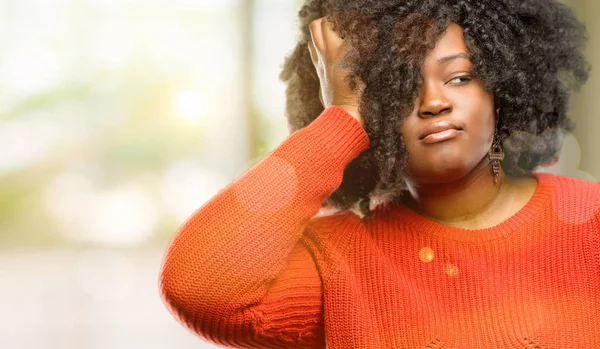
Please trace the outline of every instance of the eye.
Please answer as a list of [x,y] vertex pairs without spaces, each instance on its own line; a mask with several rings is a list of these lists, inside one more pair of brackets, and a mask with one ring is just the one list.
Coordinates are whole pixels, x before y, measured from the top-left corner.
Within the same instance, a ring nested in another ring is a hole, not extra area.
[[467,75],[461,75],[463,76],[458,76],[448,81],[448,83],[452,84],[453,85],[464,85],[471,81],[472,80],[471,76]]

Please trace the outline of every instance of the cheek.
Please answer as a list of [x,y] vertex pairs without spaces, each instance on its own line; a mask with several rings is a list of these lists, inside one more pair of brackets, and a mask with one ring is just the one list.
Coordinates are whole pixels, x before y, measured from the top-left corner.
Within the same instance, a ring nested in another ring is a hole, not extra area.
[[491,146],[494,138],[496,125],[495,115],[495,111],[491,108],[486,108],[489,109],[483,111],[482,119],[480,127],[481,133],[481,139],[487,146]]
[[[477,94],[473,97],[468,99],[464,99],[461,101],[468,101],[471,103],[459,103],[463,105],[458,105],[462,111],[461,114],[464,115],[465,127],[468,137],[474,142],[473,147],[477,144],[486,147],[491,146],[493,141],[496,123],[494,106],[493,101],[493,94],[482,92]],[[471,101],[478,101],[478,103],[474,103]]]
[[491,145],[494,137],[495,129],[495,123],[494,114],[491,112],[487,112],[480,115],[481,119],[477,120],[471,124],[471,126],[468,131],[470,137],[472,137],[481,143]]
[[408,156],[414,155],[417,150],[419,145],[417,140],[415,140],[415,136],[416,132],[414,130],[415,126],[410,124],[405,124],[400,127],[399,132],[402,138],[401,140],[404,146]]

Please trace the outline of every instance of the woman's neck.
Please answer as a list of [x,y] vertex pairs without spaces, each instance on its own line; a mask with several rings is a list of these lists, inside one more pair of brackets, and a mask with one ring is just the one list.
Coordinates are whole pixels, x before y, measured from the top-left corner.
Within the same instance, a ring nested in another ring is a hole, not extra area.
[[466,176],[457,181],[446,183],[430,183],[422,184],[411,180],[407,180],[409,191],[402,200],[405,205],[415,211],[435,221],[454,226],[470,226],[486,217],[488,221],[492,217],[502,213],[515,212],[515,193],[514,188],[501,169],[498,182],[494,184],[494,178],[489,160],[483,159],[478,166]]

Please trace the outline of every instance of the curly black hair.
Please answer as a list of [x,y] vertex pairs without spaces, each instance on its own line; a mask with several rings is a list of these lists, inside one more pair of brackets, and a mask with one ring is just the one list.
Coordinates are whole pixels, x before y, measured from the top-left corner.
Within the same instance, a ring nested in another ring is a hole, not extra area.
[[373,196],[393,198],[399,196],[406,187],[402,174],[407,164],[407,150],[399,131],[402,120],[412,111],[423,78],[419,69],[425,56],[451,22],[463,27],[465,41],[470,51],[474,73],[494,95],[495,105],[500,111],[497,131],[505,153],[503,168],[508,175],[519,176],[533,172],[536,167],[557,158],[565,131],[572,131],[575,125],[568,115],[570,92],[578,89],[588,78],[590,67],[583,54],[586,37],[586,28],[566,5],[552,0],[308,0],[299,12],[301,34],[296,47],[286,58],[279,78],[286,83],[286,113],[290,134],[305,127],[321,114],[323,108],[318,97],[319,81],[307,47],[310,38],[309,25],[315,19],[327,16],[334,21],[339,35],[349,41],[352,47],[343,62],[350,70],[349,83],[355,89],[359,78],[366,83],[359,109],[365,120],[365,128],[370,140],[370,147],[347,165],[341,185],[322,203],[344,211],[355,206],[365,216],[370,216],[369,203]]

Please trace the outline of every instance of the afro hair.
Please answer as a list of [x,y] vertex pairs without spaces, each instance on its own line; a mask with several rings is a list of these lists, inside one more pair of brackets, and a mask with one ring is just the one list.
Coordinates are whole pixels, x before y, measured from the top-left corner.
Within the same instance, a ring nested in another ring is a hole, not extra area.
[[496,107],[500,110],[497,132],[506,155],[502,165],[507,175],[522,176],[534,171],[536,167],[556,159],[561,149],[564,131],[572,131],[576,125],[568,116],[570,93],[577,90],[587,80],[590,68],[583,55],[587,30],[567,6],[552,0],[308,0],[299,12],[300,34],[296,48],[286,57],[280,77],[286,84],[286,114],[290,134],[305,127],[321,114],[323,107],[318,97],[319,83],[307,46],[310,39],[309,25],[315,19],[326,17],[334,19],[339,36],[350,42],[351,48],[343,62],[350,69],[349,84],[355,89],[358,78],[366,83],[360,103],[360,112],[365,120],[365,128],[370,140],[370,147],[350,162],[345,169],[341,185],[322,203],[340,210],[356,209],[365,216],[370,216],[370,203],[373,197],[385,197],[391,200],[399,196],[406,187],[402,174],[407,164],[407,150],[399,131],[402,120],[412,111],[422,79],[420,68],[425,56],[451,22],[460,25],[473,62],[473,72],[494,95]]

